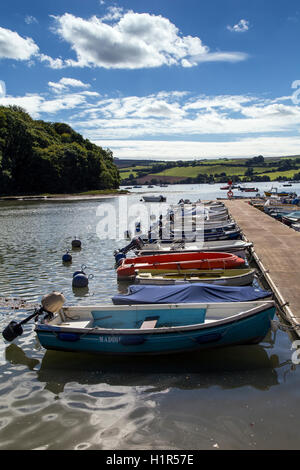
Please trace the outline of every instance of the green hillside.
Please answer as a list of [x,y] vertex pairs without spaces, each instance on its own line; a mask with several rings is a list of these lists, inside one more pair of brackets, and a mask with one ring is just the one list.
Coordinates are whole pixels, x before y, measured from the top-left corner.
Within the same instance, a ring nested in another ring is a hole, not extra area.
[[33,120],[22,108],[14,106],[5,107],[0,105],[0,195],[51,193],[70,193],[97,190],[115,189],[119,187],[120,178],[118,170],[113,160],[112,152],[107,151],[85,139],[68,125],[63,123],[53,123],[40,120]]

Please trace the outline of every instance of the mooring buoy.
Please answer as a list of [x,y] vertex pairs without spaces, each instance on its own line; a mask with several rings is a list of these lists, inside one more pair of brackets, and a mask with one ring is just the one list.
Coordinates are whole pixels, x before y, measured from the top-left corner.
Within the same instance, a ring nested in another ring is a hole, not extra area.
[[71,254],[67,251],[62,257],[62,261],[65,263],[69,263],[72,262],[72,258]]

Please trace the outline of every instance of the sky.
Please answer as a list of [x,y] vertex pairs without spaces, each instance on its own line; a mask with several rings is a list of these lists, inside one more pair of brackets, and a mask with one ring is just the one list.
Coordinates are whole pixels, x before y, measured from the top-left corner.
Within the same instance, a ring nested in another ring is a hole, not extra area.
[[66,122],[85,137],[104,148],[110,148],[116,158],[176,160],[190,160],[207,158],[300,155],[300,5],[298,0],[123,0],[115,2],[111,0],[11,0],[1,5],[0,28],[0,104],[22,106],[33,118],[54,122]]

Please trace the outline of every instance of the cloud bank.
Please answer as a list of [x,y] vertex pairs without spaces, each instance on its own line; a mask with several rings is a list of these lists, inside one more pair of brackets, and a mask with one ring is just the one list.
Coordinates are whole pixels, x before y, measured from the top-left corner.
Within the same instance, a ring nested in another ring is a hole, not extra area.
[[102,96],[91,88],[91,85],[71,77],[63,77],[55,82],[48,82],[49,91],[42,94],[27,94],[23,96],[0,96],[0,105],[16,105],[24,107],[33,117],[46,120],[67,122],[76,130],[92,141],[102,146],[111,148],[115,156],[121,158],[150,158],[181,159],[206,158],[220,156],[249,156],[261,153],[266,156],[295,154],[299,153],[300,106],[294,105],[291,96],[268,99],[250,95],[222,95],[210,96],[193,94],[188,91],[162,91],[144,96],[126,96],[112,97]]

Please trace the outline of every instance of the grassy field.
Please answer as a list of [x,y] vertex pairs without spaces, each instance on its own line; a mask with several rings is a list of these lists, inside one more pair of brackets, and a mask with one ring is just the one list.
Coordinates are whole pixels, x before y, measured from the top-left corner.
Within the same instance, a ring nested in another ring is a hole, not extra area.
[[[289,157],[281,157],[265,158],[261,164],[253,158],[253,164],[249,167],[249,158],[242,158],[238,159],[228,158],[209,160],[194,161],[186,162],[187,166],[180,166],[183,164],[178,161],[177,165],[170,168],[162,169],[167,162],[154,162],[150,165],[138,164],[138,162],[131,167],[127,166],[120,169],[121,180],[127,184],[131,184],[130,175],[138,182],[143,183],[155,179],[159,181],[179,182],[186,179],[196,178],[200,175],[209,178],[214,177],[215,181],[221,181],[221,179],[235,177],[243,180],[246,176],[255,182],[255,175],[262,177],[268,176],[272,182],[280,177],[288,179],[292,179],[296,173],[300,173],[300,161],[293,163],[291,162],[296,158],[300,159],[299,155]],[[280,170],[281,167],[291,168],[287,170]],[[289,161],[282,165],[283,161],[289,158]],[[252,171],[252,176],[249,172],[250,167]],[[296,165],[295,169],[290,167]]]
[[[244,176],[247,170],[247,166],[228,167],[221,164],[217,165],[212,165],[207,165],[200,166],[178,167],[170,168],[157,173],[149,173],[148,176],[149,181],[153,178],[158,178],[161,176],[170,176],[186,178],[190,177],[194,177],[199,174],[208,175],[218,175],[224,173],[228,176]],[[128,179],[131,173],[135,178],[139,177],[136,168],[129,169],[127,167],[126,171],[120,171],[121,180]],[[268,175],[270,176],[277,173],[282,174],[289,173],[287,172],[280,172],[272,173],[266,172],[266,168],[258,167],[253,166],[253,172],[262,175]],[[300,170],[288,170],[293,174]],[[275,170],[277,167],[271,167],[267,170]],[[291,175],[286,177],[291,178]]]
[[260,173],[260,176],[262,176],[266,175],[270,177],[271,181],[274,181],[278,179],[278,177],[285,177],[288,179],[292,179],[295,173],[299,173],[300,169],[299,167],[298,169],[283,171],[272,172],[268,172]]
[[133,175],[135,179],[138,175],[138,173],[137,172],[133,170],[131,170],[124,172],[120,172],[121,181],[122,180],[124,180],[129,178],[130,174],[134,174]]
[[[150,176],[155,176],[157,177],[161,175],[166,176],[179,176],[183,178],[194,177],[199,174],[208,175],[212,174],[213,175],[224,173],[228,176],[239,175],[243,177],[247,168],[246,166],[228,167],[221,164],[216,165],[212,165],[183,167],[178,167],[167,169],[159,173],[153,174]],[[264,170],[260,168],[258,169],[264,171]]]

